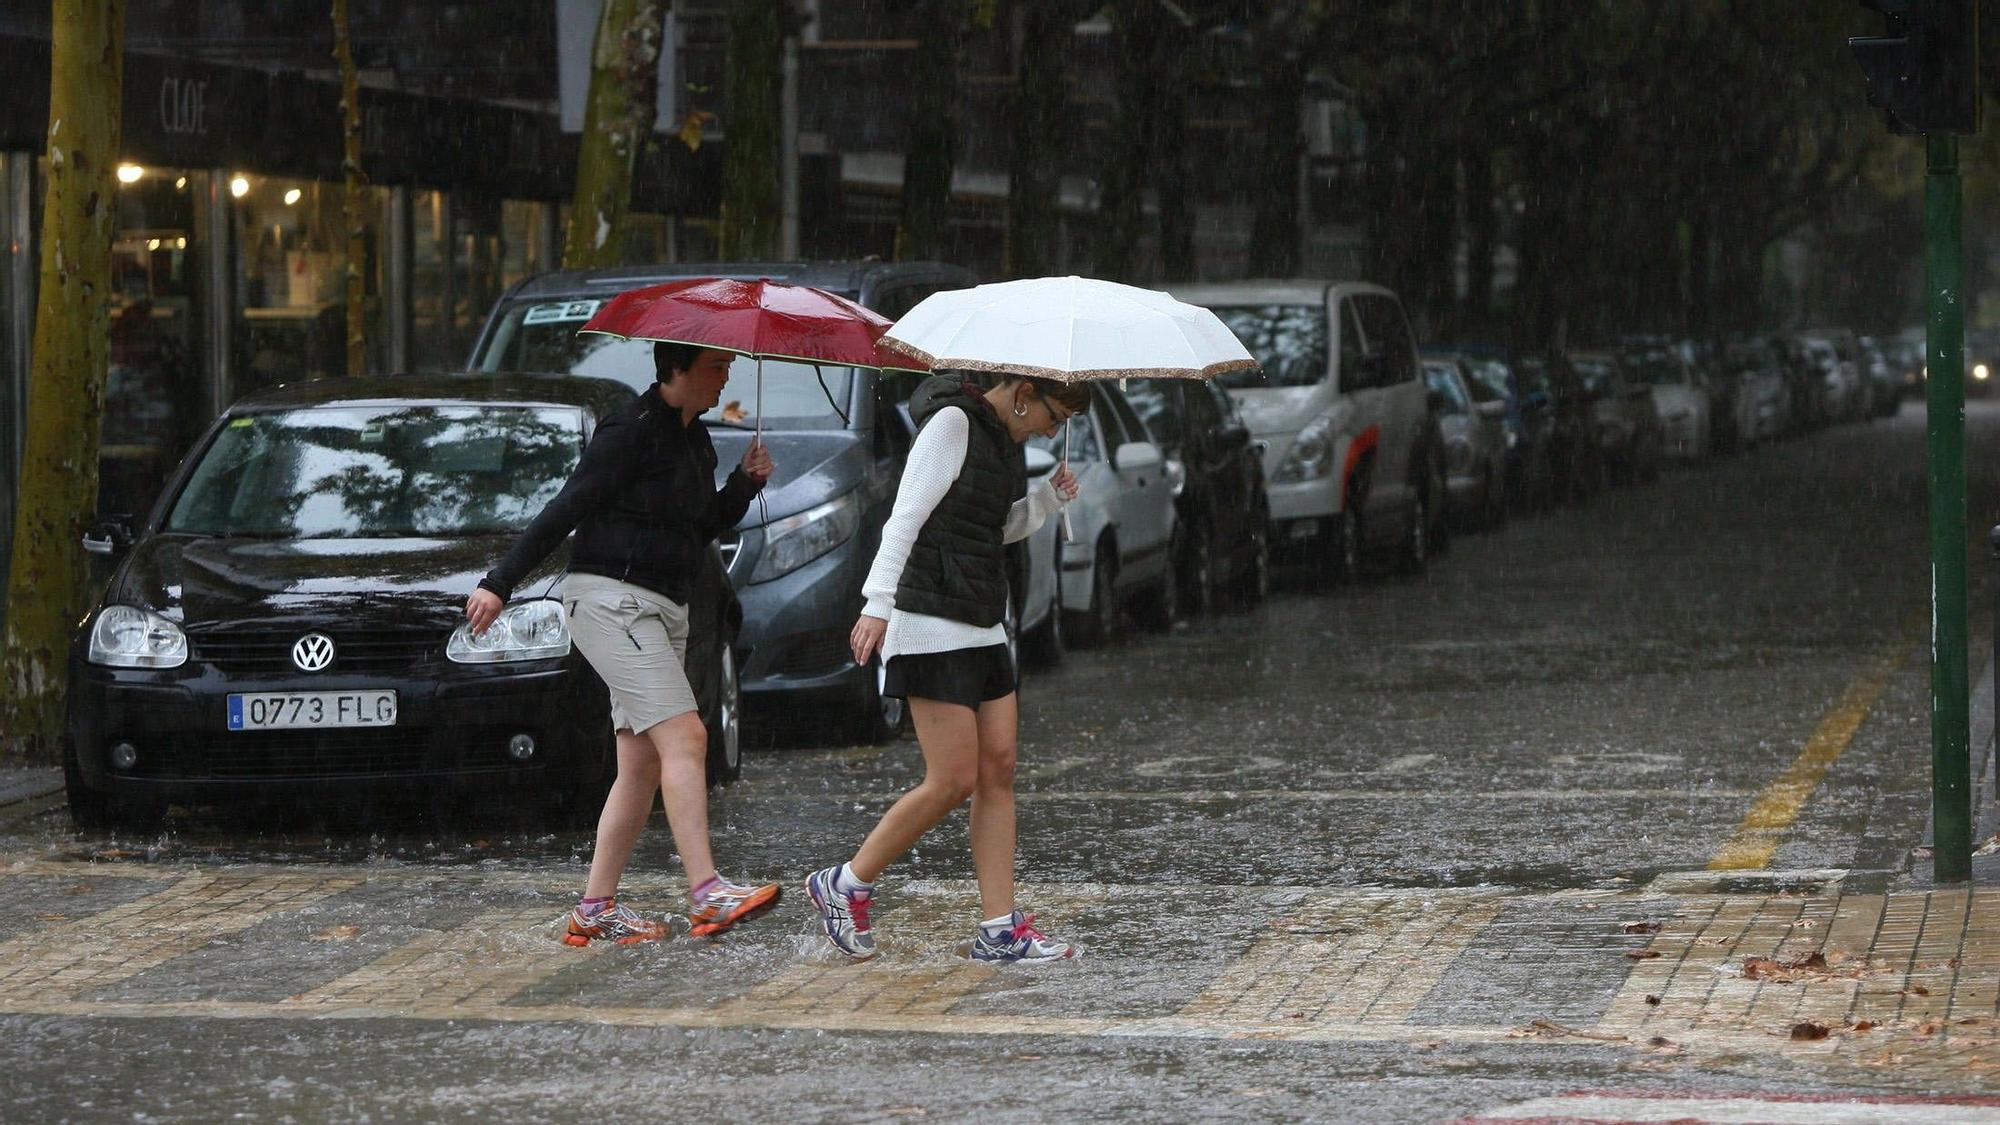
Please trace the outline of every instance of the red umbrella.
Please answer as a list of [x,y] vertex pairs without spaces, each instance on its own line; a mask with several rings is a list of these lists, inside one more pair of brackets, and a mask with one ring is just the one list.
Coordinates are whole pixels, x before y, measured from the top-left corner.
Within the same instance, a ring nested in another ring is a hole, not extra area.
[[631,338],[684,343],[733,351],[747,356],[851,366],[925,370],[908,359],[876,348],[876,341],[894,322],[845,298],[819,289],[759,279],[700,278],[676,281],[625,292],[612,299],[579,330]]
[[[814,364],[924,370],[920,363],[879,348],[876,342],[894,323],[850,300],[819,289],[759,279],[698,278],[631,290],[611,299],[579,330],[635,339],[681,343],[736,352],[755,359],[782,359]],[[758,411],[758,431],[762,422],[761,402]]]

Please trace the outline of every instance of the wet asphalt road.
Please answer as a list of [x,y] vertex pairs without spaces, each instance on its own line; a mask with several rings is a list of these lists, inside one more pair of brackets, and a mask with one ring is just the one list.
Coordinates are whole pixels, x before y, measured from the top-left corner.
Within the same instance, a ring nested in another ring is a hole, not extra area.
[[[1817,789],[1779,835],[1771,869],[1847,868],[1852,885],[1897,886],[1928,817],[1927,572],[1922,414],[1910,406],[1899,417],[1666,473],[1662,480],[1455,542],[1426,575],[1323,590],[1294,574],[1257,610],[1212,617],[1031,673],[1023,689],[1020,877],[1046,928],[1085,944],[1085,963],[971,992],[951,1011],[1074,1018],[1187,1004],[1304,894],[1381,891],[1408,901],[1493,887],[1528,893],[1638,890],[1659,876],[1703,869],[1846,691],[1873,677],[1881,692]],[[965,1035],[946,1022],[848,1034],[820,1027],[593,1027],[587,1009],[653,991],[720,1005],[813,951],[802,896],[705,958],[685,942],[588,979],[558,976],[549,987],[585,1012],[565,1021],[84,1017],[0,1008],[1,1062],[13,1104],[46,1119],[554,1119],[577,1105],[795,1119],[1249,1117],[1426,1121],[1472,1114],[1569,1086],[1802,1093],[1856,1087],[1788,1057],[1671,1066],[1620,1047],[1362,1036],[1321,1044],[1158,1034]],[[321,869],[411,881],[414,922],[528,897],[555,915],[588,861],[589,835],[491,818],[441,836],[388,819],[255,825],[183,814],[157,839],[78,838],[49,804],[0,818],[0,861],[106,859],[88,870],[184,864],[201,871]],[[844,858],[890,801],[921,774],[914,741],[869,748],[814,745],[805,731],[764,723],[742,781],[712,802],[718,859],[732,877],[797,881],[810,869]],[[884,884],[883,940],[893,941],[896,895],[934,886],[947,902],[922,929],[923,958],[948,960],[970,870],[962,814],[946,822]],[[200,950],[206,966],[133,986],[136,999],[228,994],[285,959],[249,939]],[[2000,403],[1969,410],[1975,559],[1999,510]],[[1411,1008],[1445,1026],[1469,1022],[1464,1006],[1519,1004],[1456,961]],[[1547,1011],[1602,1012],[1618,980],[1586,970],[1542,986]],[[1568,910],[1545,897],[1503,916],[1559,951]],[[635,876],[671,880],[678,868],[657,817],[631,866]],[[1986,630],[1975,623],[1975,677]]]

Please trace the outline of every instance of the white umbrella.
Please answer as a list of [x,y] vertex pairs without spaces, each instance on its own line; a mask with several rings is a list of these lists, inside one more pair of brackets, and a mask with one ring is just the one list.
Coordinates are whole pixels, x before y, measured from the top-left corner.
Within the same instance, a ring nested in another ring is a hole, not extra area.
[[[1163,293],[1101,280],[1070,276],[1020,280],[936,293],[918,304],[879,339],[883,349],[905,353],[936,370],[1018,374],[1071,382],[1097,378],[1207,378],[1260,366],[1235,336],[1209,309],[1181,302]],[[1072,537],[1066,509],[1061,523],[1064,539]],[[1065,424],[1062,456],[1069,461],[1068,428]]]
[[1019,280],[937,293],[920,302],[879,339],[882,346],[920,360],[936,370],[1009,373],[1069,381],[1097,378],[1207,378],[1259,366],[1232,332],[1209,310],[1175,300],[1164,293],[1106,281],[1072,276]]

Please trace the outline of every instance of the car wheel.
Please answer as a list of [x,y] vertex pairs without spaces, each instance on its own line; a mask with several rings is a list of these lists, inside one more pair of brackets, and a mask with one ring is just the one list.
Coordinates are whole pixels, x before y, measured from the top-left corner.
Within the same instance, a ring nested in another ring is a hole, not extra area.
[[871,660],[863,685],[861,704],[856,716],[856,735],[860,741],[870,744],[882,744],[900,736],[905,724],[907,709],[906,700],[884,694],[886,675],[886,662],[878,652]]
[[1411,505],[1409,526],[1405,534],[1399,568],[1405,573],[1420,574],[1427,567],[1430,557],[1432,543],[1429,505],[1423,491],[1419,488],[1414,497]]
[[1201,616],[1214,610],[1217,602],[1217,585],[1213,535],[1203,530],[1194,530],[1187,534],[1181,553],[1184,563],[1179,569],[1181,607],[1189,617]]
[[1183,550],[1177,534],[1165,555],[1162,572],[1155,587],[1149,594],[1145,603],[1145,623],[1158,630],[1170,630],[1180,615],[1180,593],[1182,585],[1177,560]]
[[1120,608],[1116,588],[1116,552],[1108,540],[1100,544],[1092,567],[1091,602],[1087,609],[1076,614],[1073,627],[1068,628],[1069,635],[1084,647],[1106,644],[1115,639],[1119,629]]
[[108,795],[88,787],[73,759],[73,751],[66,751],[64,757],[65,796],[73,825],[78,831],[101,831],[115,827],[117,822],[112,801]]
[[1054,566],[1052,602],[1043,623],[1022,638],[1022,648],[1028,659],[1042,667],[1054,667],[1061,664],[1065,651],[1065,642],[1063,622],[1064,612],[1061,603],[1061,577],[1060,556]]
[[1353,583],[1361,579],[1363,566],[1363,529],[1360,511],[1361,503],[1358,496],[1350,494],[1341,512],[1327,519],[1322,528],[1321,564],[1323,576],[1331,582]]
[[719,648],[716,700],[707,722],[708,738],[707,778],[710,785],[730,784],[740,779],[742,767],[741,706],[741,687],[733,645],[724,643]]
[[1270,588],[1270,553],[1267,521],[1264,513],[1259,511],[1251,534],[1252,540],[1250,557],[1232,584],[1231,590],[1235,604],[1246,608],[1258,604],[1268,596]]

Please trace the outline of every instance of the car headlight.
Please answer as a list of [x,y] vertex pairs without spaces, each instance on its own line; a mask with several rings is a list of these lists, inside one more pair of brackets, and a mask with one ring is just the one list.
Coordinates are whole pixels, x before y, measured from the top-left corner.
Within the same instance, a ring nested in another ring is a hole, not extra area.
[[453,630],[446,647],[447,659],[461,663],[493,663],[557,658],[567,656],[571,650],[571,639],[562,603],[552,599],[538,599],[507,606],[484,632],[474,636],[468,622]]
[[752,584],[771,581],[794,571],[838,547],[854,534],[859,525],[860,509],[852,491],[832,501],[767,525],[758,560],[749,579]]
[[1288,450],[1273,479],[1275,483],[1295,483],[1323,478],[1330,473],[1333,449],[1333,418],[1328,415],[1321,415],[1301,430]]
[[134,607],[112,604],[100,613],[90,633],[88,652],[88,663],[104,666],[134,668],[174,668],[186,663],[188,653],[187,637],[180,627],[160,615]]
[[1975,379],[1983,381],[1988,379],[1991,373],[1988,365],[1981,363],[1975,365],[1973,369],[1973,375]]

